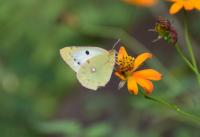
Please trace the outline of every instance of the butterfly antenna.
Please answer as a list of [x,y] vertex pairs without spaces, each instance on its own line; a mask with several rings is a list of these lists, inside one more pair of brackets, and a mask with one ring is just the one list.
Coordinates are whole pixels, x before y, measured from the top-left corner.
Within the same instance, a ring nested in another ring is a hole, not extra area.
[[118,45],[121,40],[122,39],[118,39],[115,43],[112,49],[113,49]]

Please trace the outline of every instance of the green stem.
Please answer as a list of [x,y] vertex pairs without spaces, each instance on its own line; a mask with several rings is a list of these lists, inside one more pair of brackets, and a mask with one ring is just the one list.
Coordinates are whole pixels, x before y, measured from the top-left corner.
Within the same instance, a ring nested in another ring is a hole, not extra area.
[[197,67],[197,65],[195,57],[192,46],[190,39],[188,25],[187,16],[185,12],[184,21],[184,33],[187,47],[191,58],[193,64],[196,69]]
[[194,123],[195,121],[198,125],[200,122],[200,117],[184,111],[176,105],[174,104],[169,103],[162,99],[146,95],[145,93],[141,92],[144,97],[145,98],[152,101],[156,102],[169,108],[175,111],[181,115],[193,121]]
[[186,58],[184,54],[180,48],[179,44],[177,43],[176,42],[175,46],[178,53],[181,57],[191,69],[194,73],[198,73],[196,69],[190,61]]
[[195,73],[197,76],[198,83],[200,84],[200,75],[197,64],[194,53],[192,46],[191,40],[190,39],[189,32],[188,21],[187,14],[185,11],[184,18],[184,34],[186,42],[187,47],[189,52],[192,63],[196,71]]

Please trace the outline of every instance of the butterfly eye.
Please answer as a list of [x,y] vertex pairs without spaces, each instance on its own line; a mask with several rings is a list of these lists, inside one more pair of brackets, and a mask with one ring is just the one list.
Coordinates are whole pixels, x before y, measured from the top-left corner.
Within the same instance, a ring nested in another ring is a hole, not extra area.
[[89,51],[87,50],[85,51],[86,55],[89,55]]

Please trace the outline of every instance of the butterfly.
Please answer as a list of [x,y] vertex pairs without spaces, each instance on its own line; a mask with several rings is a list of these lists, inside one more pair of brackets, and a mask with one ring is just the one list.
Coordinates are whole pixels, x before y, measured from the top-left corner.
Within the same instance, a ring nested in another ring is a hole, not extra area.
[[96,90],[100,87],[104,87],[109,81],[111,77],[114,68],[115,62],[115,57],[116,51],[113,49],[109,51],[106,50],[102,48],[96,47],[85,47],[75,46],[71,46],[69,47],[65,47],[61,49],[60,50],[60,54],[63,60],[76,72],[77,78],[81,85],[87,88],[92,90]]

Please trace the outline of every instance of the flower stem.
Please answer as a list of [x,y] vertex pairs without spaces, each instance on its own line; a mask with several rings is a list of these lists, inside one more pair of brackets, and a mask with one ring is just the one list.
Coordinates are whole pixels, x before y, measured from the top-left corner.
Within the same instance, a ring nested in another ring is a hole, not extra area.
[[195,73],[197,77],[198,82],[200,85],[200,75],[197,64],[194,53],[192,46],[192,45],[189,34],[188,19],[186,11],[184,14],[184,34],[186,42],[187,47],[189,52],[192,63],[195,69]]
[[187,58],[187,56],[186,58],[183,52],[180,48],[179,44],[177,43],[176,42],[175,46],[178,53],[181,57],[191,69],[194,73],[198,73],[196,69],[193,65]]
[[194,123],[195,121],[198,125],[200,122],[200,117],[184,111],[176,105],[174,104],[169,103],[166,101],[162,99],[150,96],[149,96],[146,94],[142,92],[141,92],[145,99],[146,99],[156,102],[169,108],[175,111],[181,115],[193,121]]

